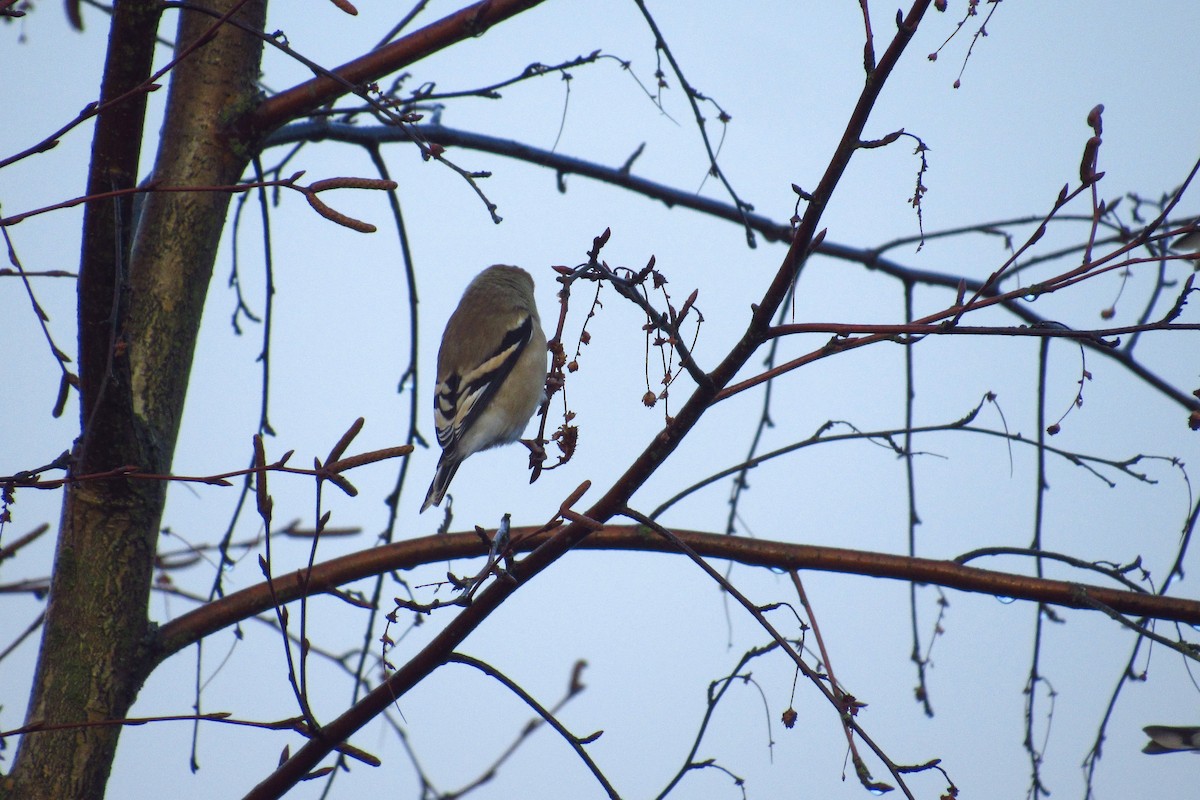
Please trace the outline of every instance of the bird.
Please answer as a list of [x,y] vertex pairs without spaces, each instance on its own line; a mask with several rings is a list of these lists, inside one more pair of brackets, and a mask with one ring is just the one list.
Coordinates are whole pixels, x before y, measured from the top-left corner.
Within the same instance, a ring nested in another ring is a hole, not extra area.
[[1143,728],[1144,732],[1150,737],[1151,741],[1144,746],[1142,752],[1149,754],[1160,754],[1172,752],[1200,752],[1200,727],[1190,726],[1177,726],[1151,725]]
[[494,265],[483,270],[471,281],[446,325],[438,355],[437,383],[434,395],[434,417],[437,439],[443,451],[420,512],[440,504],[461,463],[474,453],[518,440],[543,398],[547,372],[547,343],[535,303],[533,279],[528,272],[516,266]]

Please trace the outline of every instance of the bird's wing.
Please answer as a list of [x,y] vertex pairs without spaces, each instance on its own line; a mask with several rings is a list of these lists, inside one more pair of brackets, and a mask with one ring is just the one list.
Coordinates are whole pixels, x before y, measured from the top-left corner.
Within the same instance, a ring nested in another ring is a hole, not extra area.
[[508,331],[497,348],[481,363],[470,369],[452,372],[443,378],[435,394],[435,425],[438,442],[444,450],[449,450],[457,445],[485,409],[510,373],[532,338],[534,323],[531,315],[525,314],[517,325]]
[[1149,754],[1158,754],[1172,752],[1200,752],[1200,727],[1190,726],[1175,726],[1151,725],[1143,728],[1144,732],[1152,739],[1141,751]]

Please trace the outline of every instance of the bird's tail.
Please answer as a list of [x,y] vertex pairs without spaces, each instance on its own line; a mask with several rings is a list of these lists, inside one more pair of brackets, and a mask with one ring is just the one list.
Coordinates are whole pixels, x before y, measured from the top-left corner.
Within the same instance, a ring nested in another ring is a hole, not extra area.
[[422,513],[431,506],[436,506],[440,504],[447,490],[461,463],[459,459],[448,458],[445,452],[440,459],[433,479],[419,513]]

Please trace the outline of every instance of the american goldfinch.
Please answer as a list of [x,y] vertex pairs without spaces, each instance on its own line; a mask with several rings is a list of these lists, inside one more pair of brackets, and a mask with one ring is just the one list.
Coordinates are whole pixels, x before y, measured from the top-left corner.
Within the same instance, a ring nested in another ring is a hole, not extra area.
[[484,270],[469,284],[459,304],[447,323],[438,354],[438,374],[434,400],[434,416],[437,439],[443,450],[433,480],[420,511],[441,502],[462,460],[479,451],[518,440],[541,400],[547,373],[547,344],[535,304],[533,279],[526,271],[514,266],[495,265]]

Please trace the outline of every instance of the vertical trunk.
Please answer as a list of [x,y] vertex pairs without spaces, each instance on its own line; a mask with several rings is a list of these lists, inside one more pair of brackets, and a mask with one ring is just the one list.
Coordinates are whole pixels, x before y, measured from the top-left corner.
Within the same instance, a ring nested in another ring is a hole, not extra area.
[[[128,200],[91,203],[86,209],[79,295],[81,430],[71,470],[79,476],[132,464],[152,472],[169,472],[205,297],[229,201],[225,192],[149,194],[135,229]],[[152,634],[146,612],[155,550],[166,486],[129,478],[81,482],[66,492],[41,648],[27,720],[49,727],[124,718],[145,677]],[[261,41],[228,25],[174,69],[154,175],[163,186],[233,184],[240,176],[253,143],[241,141],[235,125],[255,103]],[[102,798],[121,727],[101,725],[33,733],[23,737],[9,779],[0,783],[0,796],[27,798]],[[154,2],[124,0],[115,6],[101,98],[117,97],[146,78],[150,69],[158,11]],[[144,97],[136,97],[102,113],[96,126],[88,193],[133,186],[144,120]],[[210,16],[179,10],[178,48],[197,41],[215,21]],[[265,0],[250,0],[238,14],[242,22],[261,30],[265,17]],[[233,5],[232,0],[209,4],[219,13]]]

